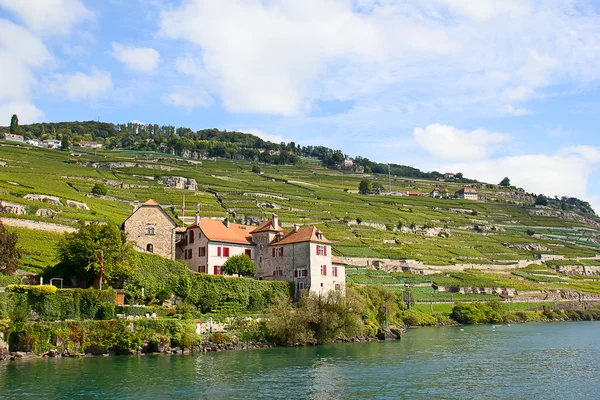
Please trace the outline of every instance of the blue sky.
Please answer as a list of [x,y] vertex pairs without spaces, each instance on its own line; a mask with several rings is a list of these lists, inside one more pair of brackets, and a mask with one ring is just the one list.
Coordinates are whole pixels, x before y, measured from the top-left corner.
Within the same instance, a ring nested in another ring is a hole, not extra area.
[[0,0],[0,119],[6,126],[14,112],[22,122],[93,120],[169,124],[197,129],[216,127],[253,133],[270,140],[323,145],[379,161],[410,165],[426,170],[451,171],[493,183],[508,175],[513,183],[535,193],[581,197],[600,209],[600,145],[597,133],[600,120],[600,1],[427,0],[413,1],[373,0],[263,0],[94,1],[90,0]]

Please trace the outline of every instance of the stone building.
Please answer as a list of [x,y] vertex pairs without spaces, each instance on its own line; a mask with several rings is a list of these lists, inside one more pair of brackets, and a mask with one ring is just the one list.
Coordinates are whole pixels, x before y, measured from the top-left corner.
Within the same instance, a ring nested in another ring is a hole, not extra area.
[[122,223],[122,229],[127,235],[128,240],[134,243],[136,249],[156,254],[169,259],[175,259],[175,254],[176,232],[177,224],[162,208],[158,203],[153,200],[148,200],[135,209],[133,213]]

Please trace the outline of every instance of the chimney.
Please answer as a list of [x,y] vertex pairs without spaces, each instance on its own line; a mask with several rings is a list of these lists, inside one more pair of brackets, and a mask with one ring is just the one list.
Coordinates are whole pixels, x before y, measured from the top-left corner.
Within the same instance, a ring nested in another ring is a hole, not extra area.
[[299,225],[298,224],[294,224],[294,232],[297,233],[299,229]]
[[272,225],[273,229],[278,230],[279,226],[278,221],[278,216],[276,214],[272,214]]
[[230,227],[230,223],[228,217],[226,217],[223,222],[226,227],[228,228]]
[[195,217],[195,225],[199,226],[200,224],[200,214],[197,210]]

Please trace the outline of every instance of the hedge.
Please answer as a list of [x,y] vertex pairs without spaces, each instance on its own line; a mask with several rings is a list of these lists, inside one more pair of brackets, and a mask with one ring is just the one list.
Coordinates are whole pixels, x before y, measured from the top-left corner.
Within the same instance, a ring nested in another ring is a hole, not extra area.
[[6,286],[6,292],[23,293],[30,293],[36,296],[41,296],[46,295],[55,294],[57,290],[57,287],[52,285],[46,285],[44,286],[38,285],[15,284]]
[[[178,296],[186,302],[197,306],[202,313],[227,313],[231,315],[262,310],[278,298],[292,299],[293,285],[287,282],[277,281],[261,281],[248,278],[228,277],[197,273],[190,270],[185,263],[166,259],[155,255],[147,254],[140,254],[137,267],[133,277],[128,280],[125,286],[128,303],[132,304],[138,301],[149,303],[156,300],[160,301],[169,299],[172,293]],[[141,288],[144,288],[144,298],[142,298]]]
[[[70,320],[93,319],[113,319],[115,314],[115,300],[116,294],[114,290],[77,289],[62,289],[56,290],[56,287],[52,286],[55,290],[53,294],[49,292],[42,294],[38,291],[26,290],[21,287],[12,289],[5,293],[0,293],[0,318],[8,317],[13,321],[24,321],[28,319],[31,312],[35,312],[41,321]],[[47,286],[36,286],[44,288]]]
[[196,274],[192,275],[191,289],[187,301],[197,306],[202,313],[217,312],[225,312],[234,315],[239,312],[252,311],[261,311],[279,298],[288,300],[292,298],[293,292],[293,286],[290,282],[276,281],[262,281],[249,278],[226,277],[217,275]]
[[158,349],[158,345],[182,346],[187,347],[200,343],[201,337],[195,333],[195,321],[175,320],[148,320],[144,319],[133,321],[116,320],[106,321],[82,321],[60,322],[20,323],[13,324],[7,336],[11,351],[31,351],[39,354],[52,349],[67,350],[72,353],[87,353],[100,354],[113,351],[119,354],[125,354],[137,351],[140,346],[146,346],[147,350]]

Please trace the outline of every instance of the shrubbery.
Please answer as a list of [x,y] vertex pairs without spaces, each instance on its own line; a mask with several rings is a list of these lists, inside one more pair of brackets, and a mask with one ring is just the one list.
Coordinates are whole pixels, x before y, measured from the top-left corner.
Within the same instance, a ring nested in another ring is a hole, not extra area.
[[297,304],[280,300],[267,310],[267,320],[266,324],[267,334],[271,340],[286,346],[304,345],[314,343],[327,343],[342,338],[348,338],[363,334],[365,329],[362,317],[365,305],[362,299],[350,289],[345,297],[339,292],[330,292],[326,295],[303,295]]
[[44,286],[38,285],[15,284],[6,286],[6,292],[23,293],[30,293],[36,296],[40,296],[53,294],[57,292],[57,287],[52,285],[46,285]]
[[[27,320],[31,312],[35,312],[42,321],[93,319],[105,320],[115,318],[115,300],[116,294],[113,290],[77,289],[70,289],[58,290],[53,286],[42,286],[14,285],[11,290],[0,294],[0,318],[7,317],[16,322]],[[42,288],[54,288],[48,291],[40,290]],[[38,288],[37,291],[31,288]]]
[[[189,270],[185,263],[170,260],[154,255],[140,253],[135,272],[131,278],[127,280],[125,287],[128,302],[132,304],[137,301],[148,303],[170,299],[172,293],[181,298],[186,303],[192,304],[202,313],[216,312],[233,316],[245,313],[262,311],[277,299],[291,300],[293,287],[291,283],[280,281],[262,281],[246,278],[236,278],[196,273]],[[144,297],[142,300],[141,291],[144,287]]]
[[120,354],[126,354],[134,352],[141,346],[145,346],[150,349],[152,345],[168,345],[188,348],[201,342],[201,337],[195,333],[195,325],[193,321],[166,320],[155,320],[142,319],[131,322],[122,320],[102,321],[44,322],[33,324],[19,323],[13,324],[8,336],[11,351],[32,351],[39,354],[54,348],[61,350],[65,349],[72,353],[91,353],[98,354],[113,351]]

